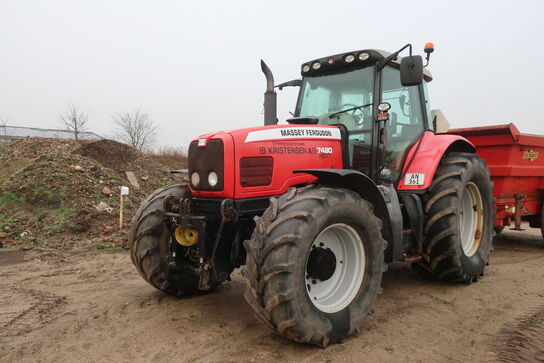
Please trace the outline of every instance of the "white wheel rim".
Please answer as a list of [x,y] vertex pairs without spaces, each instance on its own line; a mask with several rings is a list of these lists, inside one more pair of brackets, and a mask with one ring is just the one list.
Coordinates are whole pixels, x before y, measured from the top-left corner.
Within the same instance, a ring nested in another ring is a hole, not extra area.
[[469,182],[466,187],[461,198],[459,209],[459,223],[461,242],[463,251],[466,256],[469,257],[473,256],[478,250],[482,239],[484,212],[483,211],[483,203],[481,194],[476,184]]
[[[362,283],[365,271],[366,259],[364,248],[360,235],[354,228],[346,224],[339,223],[331,225],[323,230],[314,241],[306,259],[305,273],[307,293],[314,306],[325,313],[334,313],[342,310],[350,304],[357,294]],[[336,261],[332,277],[322,280],[309,275],[309,264],[314,267],[313,260],[316,252],[312,255],[314,249],[326,250],[329,255],[331,251]]]

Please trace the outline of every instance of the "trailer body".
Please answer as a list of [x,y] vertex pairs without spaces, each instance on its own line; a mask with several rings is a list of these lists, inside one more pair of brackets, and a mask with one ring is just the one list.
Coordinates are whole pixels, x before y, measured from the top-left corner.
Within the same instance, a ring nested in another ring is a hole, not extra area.
[[460,135],[468,139],[476,148],[477,153],[485,160],[491,172],[491,179],[494,184],[494,196],[496,200],[495,211],[496,216],[494,226],[500,228],[515,222],[518,229],[521,220],[528,220],[531,227],[542,227],[542,211],[544,199],[544,136],[520,133],[514,123],[502,125],[453,129],[448,131],[448,133]]

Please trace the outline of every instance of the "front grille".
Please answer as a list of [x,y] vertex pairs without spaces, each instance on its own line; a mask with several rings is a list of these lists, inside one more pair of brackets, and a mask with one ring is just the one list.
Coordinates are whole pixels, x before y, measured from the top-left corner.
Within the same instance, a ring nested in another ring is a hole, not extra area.
[[[188,160],[189,180],[195,172],[199,174],[200,180],[199,184],[196,186],[191,183],[191,187],[195,190],[205,190],[216,191],[223,190],[224,186],[224,146],[222,140],[210,140],[206,147],[198,147],[198,143],[196,140],[190,144],[188,154]],[[218,183],[213,187],[208,184],[208,174],[213,171],[218,175]]]

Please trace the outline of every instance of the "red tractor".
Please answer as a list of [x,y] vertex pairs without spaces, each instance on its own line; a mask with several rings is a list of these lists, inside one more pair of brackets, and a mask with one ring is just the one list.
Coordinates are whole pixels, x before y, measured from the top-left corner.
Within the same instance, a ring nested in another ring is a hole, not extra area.
[[[301,68],[302,78],[281,84],[275,87],[299,86],[300,90],[294,116],[283,125],[277,125],[275,88],[272,74],[266,64],[260,63],[267,79],[264,126],[206,134],[191,142],[188,154],[189,184],[167,186],[156,191],[145,200],[134,217],[129,239],[132,260],[143,278],[158,289],[177,296],[210,290],[228,279],[234,269],[241,266],[247,286],[245,297],[259,318],[278,333],[295,341],[323,346],[340,341],[359,331],[381,289],[382,275],[390,262],[409,261],[418,272],[437,280],[467,283],[475,281],[482,275],[490,254],[493,234],[493,197],[489,171],[471,143],[461,136],[439,133],[443,121],[439,112],[432,118],[426,85],[433,78],[427,68],[432,44],[426,46],[426,65],[421,56],[412,56],[412,47],[408,44],[394,54],[378,50],[363,50],[334,55],[304,63]],[[411,54],[401,59],[398,54],[408,48]]]

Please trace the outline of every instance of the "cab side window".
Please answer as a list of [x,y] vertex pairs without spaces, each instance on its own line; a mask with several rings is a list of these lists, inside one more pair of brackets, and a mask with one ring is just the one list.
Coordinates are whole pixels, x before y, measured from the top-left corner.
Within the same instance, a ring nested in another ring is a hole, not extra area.
[[413,133],[419,134],[423,129],[423,116],[421,110],[419,93],[417,86],[404,87],[400,83],[400,70],[391,67],[387,67],[383,70],[382,91],[382,102],[387,102],[391,104],[391,108],[389,112],[392,116],[389,122],[392,127],[389,131],[389,136],[396,135],[398,136],[402,135],[406,137]]

